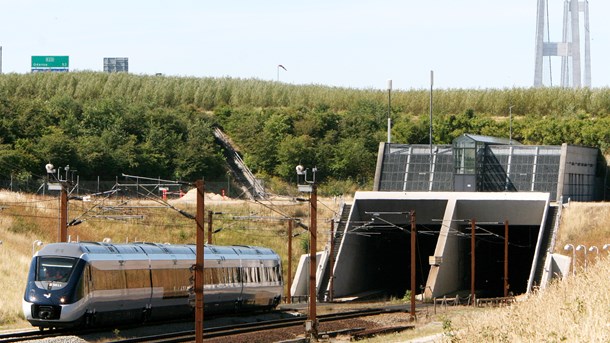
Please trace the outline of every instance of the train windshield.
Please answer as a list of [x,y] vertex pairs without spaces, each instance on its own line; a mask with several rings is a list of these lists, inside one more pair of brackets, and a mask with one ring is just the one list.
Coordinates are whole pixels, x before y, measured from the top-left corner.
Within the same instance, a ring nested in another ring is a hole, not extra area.
[[36,281],[44,281],[67,282],[76,263],[76,258],[62,257],[46,257],[39,257],[36,277]]

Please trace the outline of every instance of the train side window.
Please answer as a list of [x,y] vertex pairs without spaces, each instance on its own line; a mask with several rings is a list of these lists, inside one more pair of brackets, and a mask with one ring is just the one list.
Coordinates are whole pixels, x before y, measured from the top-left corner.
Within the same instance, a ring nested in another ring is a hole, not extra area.
[[268,277],[268,281],[270,282],[274,282],[276,281],[274,272],[273,271],[273,267],[266,267],[265,269]]
[[177,269],[154,269],[152,272],[153,287],[159,287],[163,289],[163,298],[169,298],[184,297],[188,296],[187,290],[191,273],[189,269],[185,268]]
[[245,283],[249,283],[252,282],[251,271],[249,267],[244,267],[243,271],[244,273],[244,281]]
[[122,289],[126,287],[125,278],[125,273],[121,270],[103,270],[92,266],[91,271],[92,276],[92,280],[94,280],[94,290],[103,290]]
[[270,281],[268,273],[268,268],[266,267],[260,267],[261,275],[261,282],[268,282]]
[[282,276],[280,268],[280,265],[276,265],[274,268],[274,272],[276,276],[278,282],[282,282]]
[[208,268],[204,268],[204,283],[205,285],[209,285],[212,284],[212,279],[211,270]]
[[83,277],[83,295],[86,295],[90,293],[92,285],[91,272],[90,266],[91,265],[87,264],[84,269],[82,279]]
[[88,285],[87,268],[85,268],[83,272],[80,276],[78,283],[75,290],[75,299],[73,300],[77,301],[83,298],[87,293]]
[[245,276],[244,281],[246,283],[253,283],[254,281],[254,279],[252,267],[244,267]]
[[244,267],[240,267],[239,270],[240,275],[242,283],[246,283],[248,282],[247,269]]
[[137,270],[139,269],[130,269],[125,271],[127,288],[145,288],[150,287],[150,275],[148,269]]
[[223,268],[205,268],[204,271],[204,284],[209,285],[214,285],[219,283],[220,281],[221,273],[219,270]]
[[232,268],[230,267],[226,268],[225,267],[226,279],[226,283],[228,284],[232,284],[233,282],[233,277]]
[[212,284],[218,284],[219,282],[219,273],[218,268],[211,268],[212,282]]
[[240,277],[240,271],[238,267],[233,267],[232,269],[231,267],[232,283],[236,284],[241,282]]
[[228,282],[228,275],[227,268],[221,268],[218,268],[219,276],[219,283],[222,284],[227,284]]
[[226,278],[226,283],[228,284],[232,284],[233,282],[233,274],[232,269],[234,268],[229,267],[227,268],[225,268]]

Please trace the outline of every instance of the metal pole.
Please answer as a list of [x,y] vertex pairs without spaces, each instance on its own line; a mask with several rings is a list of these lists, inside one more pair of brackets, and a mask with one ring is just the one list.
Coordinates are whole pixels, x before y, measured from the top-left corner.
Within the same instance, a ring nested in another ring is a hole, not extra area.
[[329,301],[333,302],[334,294],[334,275],[335,259],[334,255],[335,247],[335,243],[334,239],[335,237],[334,224],[334,220],[331,220],[331,225],[330,230],[331,234],[330,245],[330,274]]
[[291,303],[292,301],[291,297],[292,297],[291,293],[292,281],[292,239],[293,223],[293,219],[288,220],[288,260],[287,289],[287,293],[286,297],[287,299],[286,303]]
[[416,229],[415,212],[413,209],[410,214],[411,228],[411,287],[411,296],[410,302],[411,300],[410,312],[411,320],[416,320],[415,307],[416,280]]
[[316,261],[317,229],[317,188],[315,184],[312,184],[312,190],[310,198],[310,272],[309,281],[310,279],[309,288],[309,320],[311,321],[312,329],[311,334],[316,340],[318,335],[317,328],[316,304],[317,300],[316,283],[316,275],[317,265]]
[[67,242],[67,235],[68,201],[67,190],[68,184],[61,182],[61,187],[60,204],[61,202],[60,211],[60,227],[59,242]]
[[430,103],[429,107],[430,111],[429,116],[429,135],[430,155],[430,173],[432,173],[433,149],[433,94],[433,89],[434,75],[432,69],[430,72]]
[[475,303],[475,246],[476,242],[475,238],[476,234],[476,223],[474,218],[472,219],[471,220],[471,300],[474,307]]
[[576,247],[572,246],[572,273],[573,277],[575,276],[576,260],[576,253],[575,248]]
[[213,211],[210,210],[206,213],[208,213],[208,227],[207,244],[212,244],[212,237],[213,215]]
[[387,127],[387,143],[391,143],[391,96],[392,84],[392,80],[388,80],[387,88],[388,92],[388,106]]
[[509,144],[512,144],[512,109],[514,106],[514,105],[509,107],[509,127],[510,125],[509,132]]
[[505,223],[505,230],[504,251],[504,297],[508,296],[509,283],[508,282],[508,242],[509,228],[509,224],[508,220],[505,220],[504,225]]
[[197,193],[196,232],[196,253],[195,276],[195,283],[194,288],[196,297],[195,316],[195,325],[196,343],[203,343],[204,321],[204,294],[203,290],[204,284],[204,204],[204,184],[202,180],[196,181]]

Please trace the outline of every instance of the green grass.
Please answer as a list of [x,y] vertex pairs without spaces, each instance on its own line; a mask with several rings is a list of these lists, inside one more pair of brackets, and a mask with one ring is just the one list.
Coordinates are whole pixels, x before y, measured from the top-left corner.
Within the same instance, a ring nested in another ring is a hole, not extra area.
[[[335,87],[320,85],[295,85],[255,79],[173,77],[136,75],[120,73],[112,74],[96,72],[0,74],[0,97],[48,100],[57,96],[68,96],[78,100],[89,100],[101,98],[117,98],[164,107],[192,106],[206,110],[213,110],[221,106],[240,107],[315,107],[323,103],[337,112],[351,108],[357,101],[372,101],[378,103],[387,103],[387,93],[381,89],[359,89]],[[555,88],[458,89],[434,89],[435,113],[460,113],[469,108],[479,113],[508,116],[508,107],[513,106],[513,115],[571,115],[586,113],[596,116],[607,116],[610,105],[610,88],[586,89]],[[392,104],[399,113],[422,115],[429,111],[429,91],[422,89],[395,90],[392,95]]]

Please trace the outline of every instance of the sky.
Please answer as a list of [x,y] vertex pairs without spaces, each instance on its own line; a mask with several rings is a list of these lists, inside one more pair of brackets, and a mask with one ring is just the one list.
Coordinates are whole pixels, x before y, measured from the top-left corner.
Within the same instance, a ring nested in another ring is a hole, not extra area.
[[[29,73],[32,55],[69,55],[71,71],[86,70],[103,71],[103,57],[128,57],[129,72],[134,74],[197,77],[228,77],[365,89],[386,89],[390,78],[394,90],[429,89],[434,70],[434,88],[467,88],[471,89],[529,87],[533,85],[537,0],[492,1],[488,0],[309,0],[305,1],[275,0],[179,0],[167,1],[107,0],[103,1],[77,0],[0,0],[0,41],[3,73]],[[610,0],[591,0],[590,7],[592,83],[594,87],[610,87],[610,21],[605,17],[610,11]],[[549,0],[551,41],[561,39],[563,0]],[[556,56],[551,62],[558,68],[560,61]],[[558,86],[559,74],[552,76]]]

